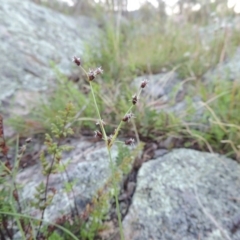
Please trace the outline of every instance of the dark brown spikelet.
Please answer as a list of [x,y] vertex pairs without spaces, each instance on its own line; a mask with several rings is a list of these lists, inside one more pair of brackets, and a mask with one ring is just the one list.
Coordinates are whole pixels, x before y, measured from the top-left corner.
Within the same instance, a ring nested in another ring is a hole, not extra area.
[[141,84],[141,88],[145,88],[148,83],[148,80],[146,79],[144,79]]
[[128,145],[132,146],[134,144],[135,140],[132,138],[129,139],[125,141],[125,144]]
[[138,100],[137,95],[135,95],[132,97],[132,102],[134,106],[136,104]]
[[18,203],[19,199],[19,196],[17,191],[16,188],[13,192],[13,196],[16,202],[17,201]]
[[89,70],[88,75],[88,77],[89,81],[93,81],[94,80],[96,75],[94,71],[93,70]]
[[81,65],[81,61],[79,57],[78,59],[75,55],[72,60],[77,66],[80,66]]
[[25,141],[27,143],[29,143],[33,140],[31,138],[27,138]]
[[102,139],[103,136],[101,132],[97,130],[96,132],[95,130],[95,137],[97,137],[101,139]]
[[133,114],[131,113],[126,114],[123,118],[122,121],[127,122],[131,121],[130,120],[133,116]]
[[103,73],[103,71],[101,67],[97,67],[99,68],[95,69],[95,74],[98,75]]

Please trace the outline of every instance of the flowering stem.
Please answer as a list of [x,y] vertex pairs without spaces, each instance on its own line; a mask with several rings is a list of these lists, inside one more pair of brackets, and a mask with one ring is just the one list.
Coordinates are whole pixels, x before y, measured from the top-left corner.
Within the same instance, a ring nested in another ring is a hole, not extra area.
[[[121,219],[121,215],[119,203],[118,199],[117,184],[116,180],[114,176],[115,172],[115,168],[112,157],[111,152],[111,146],[108,142],[108,139],[104,128],[102,119],[100,113],[97,103],[92,83],[89,79],[89,76],[88,78],[90,86],[90,89],[92,94],[95,107],[99,120],[100,127],[105,141],[108,152],[109,159],[113,182],[114,195],[115,199],[116,207],[117,214],[119,227],[120,231],[121,240],[124,240],[123,229]],[[81,67],[86,74],[88,76],[88,75],[84,68]]]
[[104,137],[106,144],[108,145],[107,141],[107,137],[103,124],[100,113],[96,100],[96,99],[93,88],[92,83],[93,82],[89,81],[91,91],[93,98],[94,104],[98,115],[100,127]]
[[113,178],[113,182],[114,194],[115,198],[116,208],[118,219],[118,224],[119,224],[121,240],[124,240],[122,224],[121,220],[121,216],[119,204],[118,197],[117,189],[117,185],[116,181],[114,177],[115,169],[112,158],[110,146],[111,146],[108,142],[107,136],[102,122],[100,113],[96,100],[94,92],[92,85],[93,84],[89,81],[92,94],[94,102],[95,107],[98,115],[99,121],[100,126],[104,137],[108,152],[110,162],[110,166]]
[[[118,126],[116,130],[114,135],[113,136],[109,145],[111,147],[115,141],[122,126],[123,122],[124,121],[121,121]],[[131,106],[127,111],[125,115],[131,112],[132,108],[136,105],[132,104]],[[138,99],[142,91],[142,89],[141,87],[137,95],[137,99]]]
[[116,180],[114,176],[115,171],[115,167],[113,163],[111,152],[111,150],[112,149],[108,148],[108,153],[110,161],[110,166],[112,173],[113,179],[114,196],[115,197],[116,209],[118,220],[119,227],[120,231],[120,234],[121,240],[124,240],[123,230],[121,218],[120,208],[119,204],[117,188],[117,184]]
[[[114,164],[111,153],[111,148],[115,141],[119,133],[123,123],[129,121],[133,115],[131,112],[132,109],[137,102],[142,91],[142,89],[146,87],[148,81],[146,80],[142,81],[140,88],[137,95],[132,96],[132,104],[120,122],[112,137],[107,137],[104,127],[104,124],[102,119],[100,113],[97,103],[93,87],[92,82],[99,73],[100,75],[103,71],[100,67],[95,70],[91,70],[87,73],[83,67],[81,66],[81,62],[80,58],[74,57],[73,60],[79,67],[83,70],[87,77],[89,82],[90,88],[92,94],[95,107],[99,120],[99,124],[101,129],[101,133],[97,131],[96,132],[96,136],[103,136],[104,141],[105,141],[108,153],[110,165],[110,167],[112,174],[112,178],[116,208],[120,233],[121,240],[124,240],[123,229],[122,225],[120,209],[118,197],[118,192],[117,179],[118,179],[115,174],[118,174],[116,170],[116,166]],[[133,142],[132,138],[130,141],[125,144]]]

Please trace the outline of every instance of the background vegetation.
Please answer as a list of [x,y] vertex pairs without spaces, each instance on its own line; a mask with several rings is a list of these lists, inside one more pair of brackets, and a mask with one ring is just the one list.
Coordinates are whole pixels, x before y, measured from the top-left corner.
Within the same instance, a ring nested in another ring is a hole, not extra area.
[[[135,127],[128,127],[125,132],[129,135],[136,134],[136,128],[141,139],[151,139],[151,141],[161,141],[173,136],[181,146],[192,147],[199,149],[219,152],[237,158],[239,154],[238,145],[240,145],[238,108],[239,94],[239,79],[235,79],[234,83],[228,79],[206,79],[205,74],[232,57],[236,52],[240,44],[240,30],[235,23],[238,17],[233,8],[228,8],[228,0],[208,1],[181,0],[170,8],[167,1],[158,1],[158,8],[153,7],[148,1],[137,11],[127,12],[128,1],[108,1],[104,3],[92,1],[76,1],[73,7],[66,7],[63,2],[53,1],[38,1],[37,3],[46,5],[70,15],[87,15],[95,18],[101,27],[100,38],[94,46],[87,45],[85,53],[82,57],[85,69],[102,66],[104,74],[95,87],[101,89],[102,93],[98,97],[99,107],[105,121],[112,126],[116,125],[121,113],[127,110],[132,89],[133,79],[138,76],[174,71],[183,83],[187,82],[191,89],[184,98],[188,103],[187,112],[182,114],[164,112],[152,107],[154,103],[148,101],[144,106],[140,105],[137,113]],[[59,81],[59,85],[47,103],[42,103],[29,119],[12,119],[11,123],[20,133],[25,134],[39,132],[39,128],[34,130],[33,120],[40,128],[40,132],[49,131],[49,123],[57,111],[61,110],[63,103],[70,100],[75,102],[81,113],[74,125],[78,132],[94,129],[94,114],[91,96],[84,77],[80,77],[80,81],[76,83],[69,81],[56,69]],[[193,106],[193,96],[198,96],[203,103],[202,108],[204,112],[201,118],[192,122],[192,118],[196,110]],[[174,91],[171,95],[174,104]],[[176,91],[182,86],[176,86]],[[168,15],[171,9],[172,14]]]
[[[107,137],[123,117],[122,114],[128,112],[130,98],[135,88],[134,81],[135,77],[159,74],[174,73],[176,77],[181,80],[169,94],[168,109],[176,105],[176,94],[184,87],[186,91],[182,99],[185,103],[185,107],[182,112],[162,110],[160,100],[153,99],[146,94],[141,97],[141,101],[137,104],[133,124],[123,125],[120,136],[134,137],[148,143],[156,142],[163,143],[164,148],[187,147],[225,154],[240,162],[240,120],[239,116],[240,100],[240,80],[237,76],[233,80],[227,73],[220,76],[208,77],[205,73],[212,73],[220,64],[224,64],[236,54],[240,45],[240,27],[235,24],[240,21],[233,8],[228,8],[228,1],[224,0],[213,1],[181,0],[171,7],[164,1],[158,0],[158,7],[153,7],[148,1],[136,12],[127,12],[128,1],[106,1],[100,4],[93,1],[75,1],[73,7],[68,6],[62,2],[33,0],[38,3],[72,16],[86,15],[95,19],[101,29],[99,38],[94,45],[86,45],[86,50],[81,60],[85,69],[94,68],[101,66],[105,73],[92,86],[95,93],[99,111],[107,124],[105,129]],[[52,68],[56,71],[57,85],[52,94],[37,105],[35,110],[25,118],[14,117],[7,122],[22,136],[29,137],[44,137],[47,154],[51,156],[52,162],[50,166],[44,155],[40,155],[45,176],[48,180],[53,171],[60,172],[60,160],[63,152],[69,150],[68,146],[60,145],[60,140],[69,135],[87,134],[92,136],[96,126],[96,113],[88,81],[89,79],[79,70],[79,79],[75,82],[71,81],[58,70],[52,62]],[[89,220],[78,225],[66,226],[68,230],[61,229],[65,240],[73,233],[84,239],[94,239],[103,226],[102,222],[109,208],[109,200],[114,196],[106,189],[116,180],[121,183],[122,177],[131,171],[132,163],[129,150],[122,148],[117,159],[118,172],[113,168],[112,175],[87,208],[85,213]],[[14,180],[22,156],[27,147],[27,141],[16,157],[14,166],[1,164],[0,181],[2,185],[8,176],[12,183],[5,186],[0,189],[2,193],[0,202],[1,220],[4,226],[0,230],[1,238],[5,233],[12,239],[6,223],[10,221],[17,224],[22,236],[26,236],[26,229],[34,230],[34,224],[40,225],[37,231],[37,236],[47,236],[51,239],[61,239],[54,226],[46,233],[41,232],[42,221],[38,222],[20,214],[13,201],[18,204],[17,186]],[[41,183],[37,189],[36,201],[33,205],[43,211],[50,205],[54,194],[47,196],[47,184]],[[0,149],[6,159],[8,150],[4,138],[3,132],[0,131]],[[197,108],[194,100],[197,95],[200,100]],[[141,149],[131,154],[136,157]],[[109,139],[105,139],[110,150]],[[72,186],[68,186],[68,191],[72,191]],[[43,200],[43,208],[39,205]],[[45,199],[40,198],[45,193]],[[116,197],[118,193],[116,188]]]

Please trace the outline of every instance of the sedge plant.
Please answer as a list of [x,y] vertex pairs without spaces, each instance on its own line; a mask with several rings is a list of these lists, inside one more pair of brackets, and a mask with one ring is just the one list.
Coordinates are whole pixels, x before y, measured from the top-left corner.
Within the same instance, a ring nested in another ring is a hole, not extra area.
[[[0,114],[0,185],[1,183],[0,190],[0,239],[4,240],[7,239],[15,239],[16,230],[14,229],[16,224],[19,233],[21,234],[21,239],[49,239],[55,229],[57,228],[62,230],[69,235],[69,232],[65,229],[58,226],[62,223],[61,218],[57,219],[57,224],[50,224],[45,233],[43,223],[47,223],[44,218],[45,211],[51,203],[56,192],[56,189],[49,186],[51,175],[58,173],[65,172],[68,178],[68,175],[66,168],[68,163],[61,163],[62,152],[71,150],[71,146],[63,145],[59,145],[62,139],[73,133],[72,129],[67,124],[71,123],[74,115],[75,115],[73,104],[71,102],[66,105],[65,110],[58,113],[55,123],[52,123],[51,128],[52,137],[51,135],[46,133],[45,140],[46,151],[51,158],[49,162],[45,156],[44,150],[41,154],[40,160],[42,167],[42,174],[46,177],[46,181],[39,184],[36,188],[36,192],[34,195],[34,199],[29,202],[31,206],[40,211],[41,215],[40,219],[32,218],[24,214],[27,207],[21,196],[20,186],[16,181],[16,176],[19,169],[21,161],[32,138],[25,139],[25,144],[18,150],[19,142],[17,140],[16,149],[16,157],[13,165],[7,155],[9,150],[4,137],[3,124],[3,119]],[[68,179],[68,187],[75,199],[75,197],[71,183]],[[74,206],[77,214],[76,204],[74,201]],[[71,237],[74,235],[70,233]]]
[[[29,137],[19,151],[17,141],[16,160],[13,167],[7,156],[9,149],[4,138],[3,127],[3,119],[0,115],[0,156],[0,164],[0,182],[6,183],[10,182],[8,186],[0,188],[0,238],[4,240],[6,235],[9,239],[14,239],[16,231],[12,227],[17,225],[18,232],[20,232],[22,239],[62,239],[56,230],[61,229],[63,234],[65,233],[64,239],[72,238],[70,239],[78,239],[65,228],[60,227],[67,222],[72,217],[65,215],[57,219],[55,224],[44,225],[46,224],[45,216],[46,210],[51,204],[57,190],[53,187],[50,187],[50,180],[52,175],[65,172],[68,179],[68,184],[65,191],[72,194],[75,200],[73,186],[68,177],[67,167],[68,163],[62,163],[62,156],[63,152],[71,150],[71,146],[62,145],[62,140],[73,133],[71,125],[76,119],[76,112],[73,103],[69,102],[62,111],[59,111],[51,125],[51,131],[45,135],[45,142],[46,150],[41,153],[40,160],[42,167],[42,174],[46,177],[46,181],[42,181],[36,188],[34,199],[30,201],[30,205],[41,212],[40,219],[35,219],[25,214],[26,207],[22,201],[19,192],[19,187],[15,180],[20,162],[31,140]],[[98,192],[91,203],[87,205],[85,211],[80,215],[75,201],[73,210],[79,218],[75,225],[80,226],[80,231],[81,239],[94,239],[96,231],[99,231],[99,223],[91,222],[86,223],[90,217],[98,219],[103,217],[103,212],[106,212],[107,207],[106,205],[110,197],[114,196],[121,239],[124,239],[118,195],[118,184],[121,180],[121,174],[127,174],[133,158],[126,155],[126,151],[122,149],[125,153],[116,160],[116,164],[114,163],[111,150],[123,125],[131,120],[134,116],[132,110],[137,103],[142,91],[149,81],[145,80],[141,82],[139,91],[132,96],[131,105],[123,117],[112,135],[107,135],[101,115],[101,111],[97,102],[93,88],[93,81],[97,75],[102,74],[103,70],[100,68],[87,72],[82,68],[80,59],[74,56],[74,62],[86,73],[92,94],[100,129],[95,132],[95,136],[105,141],[108,153],[111,175],[104,186]],[[133,145],[135,139],[131,138],[125,141],[125,145]],[[140,149],[136,149],[135,158]],[[113,189],[113,191],[107,191],[107,189]]]
[[[131,105],[121,120],[117,128],[115,129],[113,134],[108,136],[106,133],[104,125],[105,125],[103,120],[97,103],[93,85],[94,80],[98,74],[99,75],[103,73],[101,66],[93,70],[91,69],[87,72],[82,66],[80,57],[73,56],[73,62],[85,73],[90,86],[90,90],[93,98],[95,108],[97,115],[98,120],[97,124],[101,128],[95,132],[95,136],[105,141],[109,159],[109,163],[111,171],[112,176],[115,176],[116,170],[116,166],[113,161],[112,152],[111,154],[111,149],[116,140],[121,129],[124,123],[129,122],[134,116],[132,110],[137,103],[139,99],[141,93],[143,89],[147,86],[148,80],[143,80],[140,85],[139,91],[133,95],[131,101]],[[115,177],[113,177],[112,182],[113,186],[116,209],[121,240],[124,240],[124,238],[120,208],[118,198],[118,191],[117,182]],[[135,141],[132,137],[124,142],[127,145],[133,145]]]

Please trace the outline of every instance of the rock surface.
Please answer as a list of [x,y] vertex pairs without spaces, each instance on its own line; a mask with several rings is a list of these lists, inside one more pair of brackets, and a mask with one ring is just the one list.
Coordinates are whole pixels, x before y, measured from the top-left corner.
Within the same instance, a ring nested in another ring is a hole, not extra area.
[[219,64],[212,70],[207,72],[204,77],[205,77],[206,81],[215,80],[219,81],[220,80],[224,81],[228,80],[233,81],[237,80],[240,81],[240,63],[239,65],[240,59],[240,48],[238,48],[235,54],[230,58]]
[[[63,214],[69,214],[74,205],[74,198],[71,192],[67,194],[64,189],[64,182],[69,180],[74,182],[74,194],[80,214],[85,208],[87,203],[91,201],[93,196],[96,194],[97,190],[103,186],[110,176],[111,171],[110,170],[108,156],[106,149],[101,142],[100,144],[92,143],[81,139],[79,140],[71,140],[71,145],[75,148],[70,152],[63,156],[63,163],[69,159],[70,163],[67,168],[68,179],[65,173],[50,175],[50,183],[49,187],[52,187],[56,189],[56,193],[50,206],[46,210],[44,219],[51,222],[55,220]],[[21,200],[30,207],[29,201],[34,199],[34,195],[36,192],[36,188],[41,182],[45,183],[46,179],[42,174],[40,163],[30,167],[17,174],[16,182],[22,186],[21,193]],[[40,219],[41,212],[29,207],[26,210],[29,215]],[[116,148],[113,148],[112,153],[113,158],[117,157],[117,152]]]
[[[74,55],[82,55],[85,43],[96,37],[97,33],[97,27],[95,21],[84,17],[75,18],[61,14],[52,10],[35,4],[30,1],[24,0],[20,2],[17,0],[7,0],[0,3],[0,53],[1,51],[0,59],[1,63],[0,68],[0,72],[1,76],[0,81],[0,102],[11,96],[15,95],[17,98],[14,102],[23,101],[27,95],[27,99],[24,103],[19,105],[19,108],[27,108],[29,104],[28,98],[36,99],[41,91],[46,92],[49,87],[53,85],[53,81],[56,77],[53,67],[50,66],[52,61],[59,71],[65,74],[70,74],[72,67],[71,57]],[[0,109],[1,112],[6,109]]]
[[[192,90],[192,86],[178,77],[177,73],[173,71],[169,72],[151,75],[146,75],[139,77],[134,80],[133,85],[138,87],[141,83],[141,81],[145,79],[149,80],[146,91],[143,92],[144,97],[146,97],[146,101],[150,107],[158,112],[164,112],[172,114],[183,120],[186,115],[190,117],[191,121],[195,121],[201,117],[203,113],[202,102],[200,96],[195,96],[191,97],[191,105],[186,98],[189,97]],[[194,109],[194,115],[191,110],[191,114],[187,113],[192,109]]]
[[236,223],[240,215],[240,205],[239,178],[240,167],[237,163],[229,159],[215,154],[203,153],[193,150],[179,149],[171,152],[155,160],[149,161],[142,166],[138,173],[136,190],[132,200],[132,204],[126,217],[123,223],[126,240],[177,240],[181,239],[186,240],[200,239],[209,240],[224,240],[229,239],[236,240],[240,239],[240,229],[238,229]]

